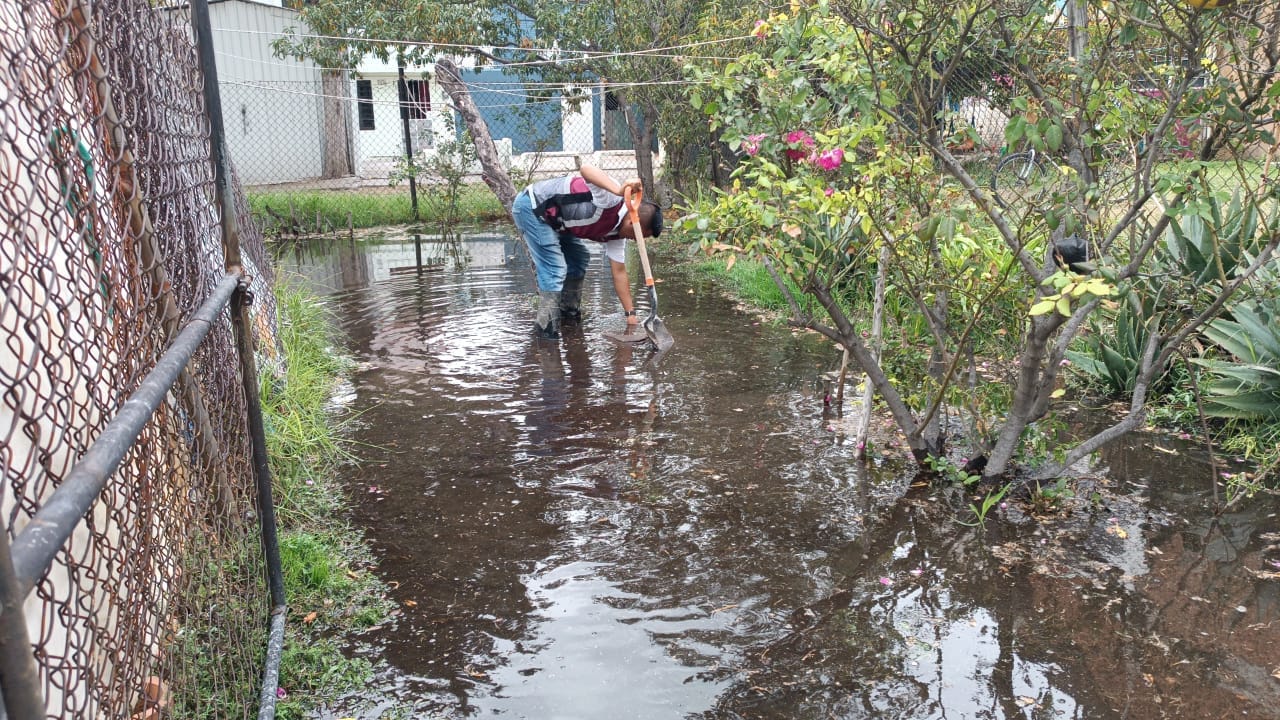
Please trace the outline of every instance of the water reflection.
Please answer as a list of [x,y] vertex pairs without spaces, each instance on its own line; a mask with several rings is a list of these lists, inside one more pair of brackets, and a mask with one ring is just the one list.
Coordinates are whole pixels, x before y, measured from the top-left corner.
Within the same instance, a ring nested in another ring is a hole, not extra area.
[[526,251],[506,233],[496,231],[444,236],[416,231],[410,228],[388,236],[359,237],[353,236],[282,244],[277,253],[278,258],[292,273],[302,276],[310,286],[327,293],[360,288],[401,275],[501,267],[520,256],[527,258]]
[[663,273],[664,319],[678,343],[661,367],[646,366],[647,350],[608,341],[602,333],[622,323],[603,266],[592,266],[584,292],[585,321],[557,343],[537,342],[530,333],[534,288],[518,245],[481,237],[485,250],[461,248],[437,271],[394,273],[414,243],[320,249],[299,265],[329,289],[361,369],[354,379],[366,463],[350,469],[356,523],[366,529],[404,612],[394,625],[352,642],[386,667],[370,690],[327,709],[321,717],[374,717],[391,707],[415,717],[622,718],[1059,718],[1276,717],[1280,605],[1267,563],[1280,562],[1275,506],[1259,502],[1215,520],[1203,509],[1211,490],[1195,449],[1141,437],[1096,457],[1070,515],[1030,521],[1011,509],[982,530],[963,527],[929,487],[905,493],[906,467],[894,462],[882,427],[869,468],[854,463],[847,426],[825,415],[817,377],[837,355],[815,336],[757,324],[700,281]]

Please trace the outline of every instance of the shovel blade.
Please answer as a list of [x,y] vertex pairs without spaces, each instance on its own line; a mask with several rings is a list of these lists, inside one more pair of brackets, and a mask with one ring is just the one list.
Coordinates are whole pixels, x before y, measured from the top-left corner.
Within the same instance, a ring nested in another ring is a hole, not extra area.
[[673,337],[666,328],[662,320],[655,316],[651,316],[643,323],[648,338],[652,341],[659,353],[664,353],[672,347],[675,342]]
[[647,332],[640,325],[628,325],[625,330],[620,331],[614,330],[605,331],[604,335],[610,339],[623,344],[633,344],[645,342],[651,342]]

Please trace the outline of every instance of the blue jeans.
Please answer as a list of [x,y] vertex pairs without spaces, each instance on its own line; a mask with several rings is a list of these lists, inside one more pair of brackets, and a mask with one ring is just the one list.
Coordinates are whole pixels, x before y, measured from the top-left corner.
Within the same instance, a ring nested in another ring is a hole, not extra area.
[[535,274],[539,290],[551,292],[561,291],[565,278],[580,278],[585,276],[590,260],[590,252],[586,242],[567,233],[562,235],[536,217],[528,190],[520,192],[513,201],[512,216],[525,241],[535,265]]

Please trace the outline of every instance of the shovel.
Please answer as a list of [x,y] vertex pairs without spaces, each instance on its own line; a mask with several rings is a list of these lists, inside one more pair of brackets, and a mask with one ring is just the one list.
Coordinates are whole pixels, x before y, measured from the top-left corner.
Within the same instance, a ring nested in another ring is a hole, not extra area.
[[642,324],[648,338],[654,345],[660,354],[664,353],[674,345],[674,339],[658,315],[658,301],[655,286],[646,250],[644,237],[640,226],[638,210],[642,200],[643,191],[634,191],[628,186],[624,191],[624,199],[626,203],[629,217],[634,233],[643,270],[650,308],[648,316]]

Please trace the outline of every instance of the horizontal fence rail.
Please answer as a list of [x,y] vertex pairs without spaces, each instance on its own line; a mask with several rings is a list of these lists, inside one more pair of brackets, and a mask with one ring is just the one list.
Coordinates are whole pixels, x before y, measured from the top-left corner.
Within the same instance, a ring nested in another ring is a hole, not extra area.
[[132,395],[122,404],[117,415],[109,422],[53,494],[36,513],[12,543],[11,553],[18,590],[24,598],[48,570],[57,554],[97,499],[110,476],[118,466],[170,391],[219,316],[227,307],[242,278],[229,272],[215,288],[214,292],[196,313]]

